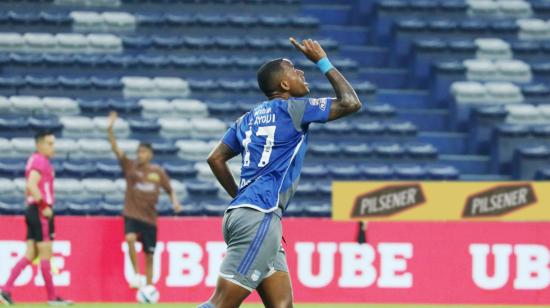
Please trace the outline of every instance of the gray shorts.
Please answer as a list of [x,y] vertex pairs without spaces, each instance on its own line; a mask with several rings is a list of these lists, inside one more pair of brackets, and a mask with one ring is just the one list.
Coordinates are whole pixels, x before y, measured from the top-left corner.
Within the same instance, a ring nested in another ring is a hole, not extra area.
[[285,252],[281,244],[282,235],[281,210],[279,209],[271,213],[265,213],[249,208],[236,208],[225,213],[223,221],[223,235],[228,248],[220,269],[220,276],[250,291],[255,290],[263,280],[277,271],[288,272]]

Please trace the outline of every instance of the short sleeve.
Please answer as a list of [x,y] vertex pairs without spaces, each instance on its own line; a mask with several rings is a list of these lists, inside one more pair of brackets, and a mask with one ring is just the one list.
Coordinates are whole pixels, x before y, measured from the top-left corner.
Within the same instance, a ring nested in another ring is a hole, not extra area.
[[170,194],[172,193],[172,189],[169,176],[166,173],[163,169],[160,169],[160,183],[161,187],[165,190],[166,193]]
[[324,123],[328,121],[330,112],[330,106],[332,102],[332,98],[313,98],[305,100],[305,107],[303,117],[301,123],[302,125],[306,125],[313,122],[320,123]]
[[130,159],[125,155],[124,155],[120,158],[119,163],[120,165],[123,173],[126,174],[130,168],[133,161]]
[[29,167],[29,173],[31,170],[35,170],[38,171],[42,176],[46,171],[46,160],[42,158],[43,157],[37,155],[33,157]]
[[235,153],[241,153],[242,151],[242,147],[237,137],[237,122],[235,122],[226,132],[222,139],[222,142],[232,149]]

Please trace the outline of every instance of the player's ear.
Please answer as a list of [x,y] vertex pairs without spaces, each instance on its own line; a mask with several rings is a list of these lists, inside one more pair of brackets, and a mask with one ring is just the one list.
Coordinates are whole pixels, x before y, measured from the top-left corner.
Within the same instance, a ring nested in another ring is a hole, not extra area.
[[290,89],[290,85],[287,80],[282,80],[280,83],[280,85],[281,89],[285,91],[289,91]]

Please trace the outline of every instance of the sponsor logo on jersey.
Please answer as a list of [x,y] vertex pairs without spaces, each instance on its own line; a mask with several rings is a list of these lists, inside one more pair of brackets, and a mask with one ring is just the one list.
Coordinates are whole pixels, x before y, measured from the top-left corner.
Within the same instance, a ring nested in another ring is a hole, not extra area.
[[320,110],[324,111],[326,110],[327,100],[326,98],[317,98],[315,99],[310,99],[309,101],[310,105],[314,106],[318,106]]
[[152,172],[147,175],[147,179],[152,182],[159,182],[160,180],[160,175],[158,173]]
[[421,187],[419,184],[406,184],[402,185],[397,185],[389,186],[364,194],[357,197],[351,214],[351,218],[385,216],[392,215],[423,203],[427,200],[426,199]]
[[534,190],[530,184],[517,184],[515,185],[504,185],[495,187],[472,195],[467,199],[462,216],[465,218],[499,216],[504,215],[513,211],[535,203],[538,201]]

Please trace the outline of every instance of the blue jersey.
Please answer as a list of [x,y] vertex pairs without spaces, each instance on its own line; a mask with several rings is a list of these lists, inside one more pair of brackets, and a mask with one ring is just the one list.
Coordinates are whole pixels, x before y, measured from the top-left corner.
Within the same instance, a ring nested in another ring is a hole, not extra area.
[[270,212],[275,210],[279,207],[284,210],[292,197],[297,187],[303,162],[308,144],[308,127],[311,122],[318,122],[323,123],[328,121],[332,98],[320,98],[318,99],[275,99],[263,102],[237,120],[228,130],[221,141],[228,146],[235,152],[241,154],[242,158],[241,177],[237,196],[231,202],[228,209],[242,207],[249,207],[264,212]]

